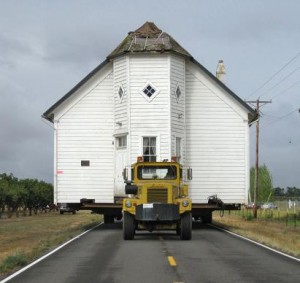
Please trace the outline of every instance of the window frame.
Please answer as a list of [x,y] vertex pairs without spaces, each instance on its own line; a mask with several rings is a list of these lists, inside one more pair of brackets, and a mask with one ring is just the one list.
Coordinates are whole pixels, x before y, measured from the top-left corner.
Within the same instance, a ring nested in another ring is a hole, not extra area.
[[[182,137],[178,136],[176,136],[175,139],[175,155],[177,159],[177,162],[180,163],[181,163],[182,155],[182,139],[183,141]],[[178,142],[179,140],[179,144]]]
[[114,139],[116,139],[116,149],[126,149],[127,147],[127,135],[122,135],[118,136]]
[[[180,102],[182,95],[183,97],[183,93],[182,88],[179,83],[177,83],[174,91],[174,95],[176,99],[177,103],[179,103],[179,100]],[[177,91],[178,89],[180,92],[180,93],[178,96]]]
[[[158,153],[157,142],[157,137],[155,136],[142,136],[142,155],[145,162],[156,162],[157,160]],[[151,154],[151,147],[153,150],[153,146],[151,146],[151,139],[153,142],[153,138],[155,140],[154,153],[152,150],[153,154]],[[149,154],[145,154],[145,148],[148,147],[149,147]],[[145,142],[144,144],[145,139],[149,139],[149,141],[148,145],[145,146]]]
[[[140,89],[140,94],[149,102],[150,102],[158,95],[160,91],[152,82],[148,81],[143,85],[143,86],[141,90]],[[151,86],[155,91],[150,97],[145,94],[144,91],[148,86]]]
[[[122,104],[123,98],[124,98],[126,93],[124,88],[122,84],[120,84],[118,90],[117,91],[117,95],[119,99],[119,100]],[[122,91],[122,95],[120,97],[120,89]]]

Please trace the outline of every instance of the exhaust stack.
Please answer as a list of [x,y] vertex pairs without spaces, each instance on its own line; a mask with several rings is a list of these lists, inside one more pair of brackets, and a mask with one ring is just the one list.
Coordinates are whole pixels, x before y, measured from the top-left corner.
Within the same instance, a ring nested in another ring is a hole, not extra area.
[[225,71],[225,66],[223,60],[219,60],[217,67],[216,73],[216,77],[222,82],[224,83],[225,79],[226,69]]

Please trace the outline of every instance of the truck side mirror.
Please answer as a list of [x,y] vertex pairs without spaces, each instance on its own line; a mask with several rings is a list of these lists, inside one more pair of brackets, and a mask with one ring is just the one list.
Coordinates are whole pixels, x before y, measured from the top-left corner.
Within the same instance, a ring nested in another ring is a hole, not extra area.
[[187,171],[187,176],[188,180],[192,180],[192,168],[188,168]]
[[124,182],[126,182],[128,179],[128,172],[127,168],[124,168],[122,174]]

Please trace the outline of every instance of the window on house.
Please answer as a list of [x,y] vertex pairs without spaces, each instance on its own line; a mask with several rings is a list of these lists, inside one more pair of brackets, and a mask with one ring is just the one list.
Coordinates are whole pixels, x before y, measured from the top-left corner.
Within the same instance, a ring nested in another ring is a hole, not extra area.
[[152,83],[148,82],[147,82],[141,90],[140,92],[146,99],[147,100],[150,102],[154,99],[159,92],[159,91]]
[[121,101],[123,97],[125,93],[125,92],[122,86],[122,84],[119,88],[118,93],[120,99]]
[[127,147],[127,136],[125,135],[123,136],[117,137],[116,139],[116,143],[117,149],[123,149]]
[[179,101],[182,93],[180,88],[179,85],[178,85],[175,91],[175,95],[178,102]]
[[86,167],[90,166],[90,161],[88,160],[81,160],[81,167]]
[[143,137],[143,157],[145,162],[155,162],[156,160],[156,137]]
[[181,139],[180,137],[176,137],[176,152],[177,162],[180,163],[181,161]]
[[148,84],[143,90],[143,93],[150,98],[151,98],[151,97],[156,91],[154,87],[152,85]]

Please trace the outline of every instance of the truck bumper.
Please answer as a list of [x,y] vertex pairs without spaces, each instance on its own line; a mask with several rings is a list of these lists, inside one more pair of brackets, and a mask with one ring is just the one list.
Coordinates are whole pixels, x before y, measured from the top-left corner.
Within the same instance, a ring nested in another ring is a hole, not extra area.
[[178,205],[172,204],[151,203],[149,204],[143,204],[136,206],[136,214],[135,216],[136,220],[141,221],[148,221],[163,222],[167,222],[178,221],[180,218],[179,210]]

